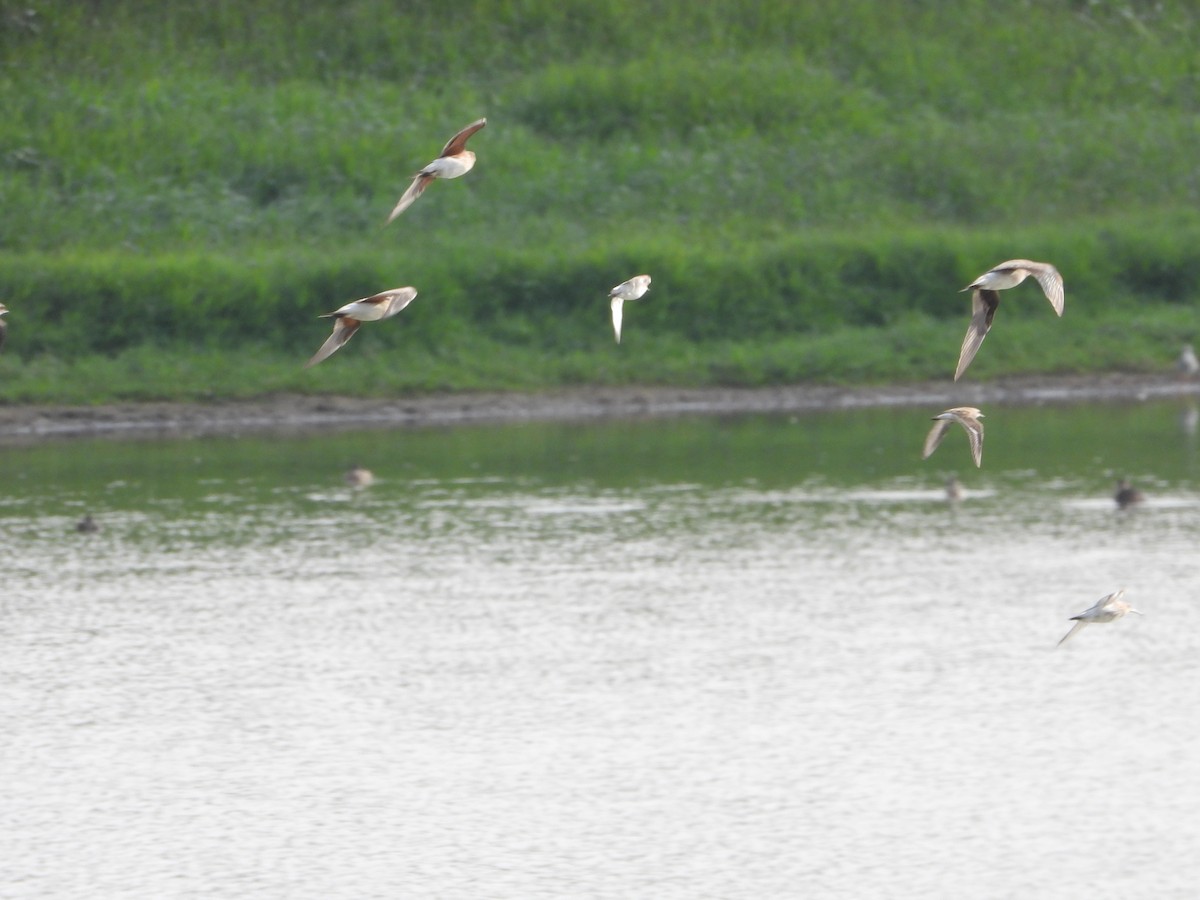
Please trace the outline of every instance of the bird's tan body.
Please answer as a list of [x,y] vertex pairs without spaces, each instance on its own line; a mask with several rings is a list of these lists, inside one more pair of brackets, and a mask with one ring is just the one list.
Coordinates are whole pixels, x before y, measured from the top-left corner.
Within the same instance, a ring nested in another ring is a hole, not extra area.
[[363,322],[378,321],[394,316],[405,308],[417,295],[417,290],[410,286],[386,291],[348,303],[336,310],[320,317],[331,317],[335,319],[333,332],[313,357],[306,363],[305,368],[311,367],[328,358],[351,338]]

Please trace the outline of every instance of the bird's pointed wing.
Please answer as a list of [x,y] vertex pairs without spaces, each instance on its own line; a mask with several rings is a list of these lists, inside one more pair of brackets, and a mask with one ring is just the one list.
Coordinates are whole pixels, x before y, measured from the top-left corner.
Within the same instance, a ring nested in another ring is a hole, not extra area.
[[616,342],[619,344],[621,340],[621,330],[623,314],[623,300],[619,297],[612,297],[611,302],[612,320]]
[[957,381],[973,359],[991,327],[994,316],[999,303],[999,293],[995,290],[975,289],[972,294],[972,318],[960,350],[960,355],[954,378]]
[[361,324],[358,320],[345,317],[335,319],[333,332],[316,353],[305,365],[306,369],[315,365],[326,359],[334,353],[354,335]]
[[922,457],[924,459],[928,458],[936,449],[939,446],[952,422],[950,419],[937,419],[927,436],[924,445]]
[[416,297],[418,293],[416,289],[411,286],[384,291],[359,302],[367,302],[384,304],[386,311],[383,318],[389,318],[397,314],[407,307]]
[[1088,622],[1080,620],[1075,622],[1071,629],[1062,637],[1056,646],[1060,646],[1086,625]]
[[973,458],[977,467],[981,467],[983,436],[984,438],[983,424],[976,419],[970,419],[960,418],[958,420],[967,433]]
[[472,135],[484,127],[487,122],[486,118],[481,118],[467,126],[452,137],[441,151],[440,156],[449,156],[458,154],[464,149],[467,141]]
[[1046,297],[1059,317],[1063,315],[1065,300],[1064,282],[1061,275],[1055,267],[1050,265],[1042,265],[1030,270],[1042,289]]
[[424,191],[433,180],[434,176],[423,173],[419,173],[401,197],[384,224],[389,224],[412,204]]

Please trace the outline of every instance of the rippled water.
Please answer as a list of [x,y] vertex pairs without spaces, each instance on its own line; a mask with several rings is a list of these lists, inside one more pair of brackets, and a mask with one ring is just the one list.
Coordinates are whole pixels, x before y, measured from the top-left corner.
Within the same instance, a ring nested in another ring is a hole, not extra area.
[[[1192,897],[1200,880],[1200,746],[1196,571],[1200,508],[1194,441],[1170,405],[989,411],[983,470],[969,467],[965,438],[953,433],[929,462],[917,459],[927,418],[898,410],[818,416],[358,433],[306,439],[60,444],[0,450],[11,487],[0,509],[6,564],[0,614],[0,897],[624,898],[771,897]],[[1144,615],[1088,628],[1056,650],[1072,616],[1121,585]],[[1111,481],[1127,473],[1150,494],[1144,507],[1117,514]],[[380,477],[367,491],[342,488],[339,471],[358,460]],[[943,501],[942,478],[956,470],[969,493],[958,508]],[[80,536],[70,526],[85,509],[96,513],[102,531]]]

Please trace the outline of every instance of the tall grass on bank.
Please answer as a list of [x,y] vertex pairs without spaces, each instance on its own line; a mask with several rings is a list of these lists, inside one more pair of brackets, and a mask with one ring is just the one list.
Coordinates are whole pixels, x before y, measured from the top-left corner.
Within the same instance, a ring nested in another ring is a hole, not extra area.
[[[901,236],[826,235],[761,246],[755,257],[717,258],[660,240],[649,253],[656,286],[644,300],[627,305],[624,342],[613,343],[603,278],[613,260],[632,272],[637,261],[630,247],[604,246],[566,261],[515,255],[459,271],[437,253],[411,262],[422,294],[398,318],[366,326],[345,349],[314,370],[300,368],[329,333],[329,321],[316,316],[381,284],[396,286],[389,256],[362,252],[314,258],[298,252],[246,257],[158,255],[132,260],[103,254],[5,261],[4,271],[14,289],[7,353],[0,359],[5,402],[238,398],[281,392],[379,394],[402,392],[497,389],[528,390],[567,384],[660,384],[749,386],[800,381],[840,383],[950,378],[969,316],[969,297],[956,289],[1008,253],[1008,234],[931,230]],[[1021,233],[1020,245],[1042,247],[1068,271],[1066,315],[1057,319],[1033,284],[1005,293],[993,332],[969,372],[971,380],[1025,372],[1156,371],[1170,366],[1181,342],[1199,337],[1193,302],[1200,286],[1200,220],[1094,223],[1081,236],[1034,230]],[[746,305],[744,297],[770,298]]]
[[[89,360],[125,385],[128,360],[158,372],[156,391],[230,391],[343,387],[331,374],[295,375],[284,361],[308,357],[328,328],[316,315],[359,295],[411,283],[422,293],[400,319],[367,330],[335,360],[337,371],[356,371],[355,359],[421,348],[421,375],[376,376],[399,389],[599,381],[647,378],[739,383],[800,378],[886,378],[843,334],[874,334],[897,371],[921,368],[889,335],[967,314],[957,287],[995,262],[1018,255],[1053,260],[1067,276],[1067,328],[1080,310],[1139,323],[1147,303],[1188,331],[1172,304],[1194,307],[1200,280],[1200,183],[1194,159],[1200,127],[1199,11],[1187,3],[825,0],[802,4],[617,0],[568,5],[548,0],[468,0],[454,17],[432,0],[297,4],[283,0],[170,4],[125,0],[60,5],[34,0],[0,10],[0,297],[12,308],[9,353],[65,394],[91,382],[62,360]],[[435,186],[392,227],[381,223],[409,179],[455,129],[482,114],[490,125],[472,141],[480,162],[469,177]],[[654,273],[654,291],[628,311],[627,328],[662,342],[650,358],[609,346],[604,291],[639,270]],[[1034,297],[1006,297],[997,328],[1040,313]],[[1008,360],[1023,367],[1056,367],[1060,358],[1035,352]],[[4,400],[31,389],[20,377],[5,382]],[[507,376],[491,363],[521,366]]]
[[[197,95],[193,84],[185,97],[166,90],[160,114],[139,111],[135,103],[116,103],[90,126],[86,145],[71,124],[89,115],[47,96],[44,105],[62,119],[9,138],[10,151],[0,161],[0,248],[23,252],[75,248],[151,252],[298,245],[323,251],[349,246],[391,248],[462,236],[474,252],[663,232],[715,247],[751,243],[808,228],[865,228],[939,223],[991,227],[1200,206],[1200,186],[1189,150],[1200,136],[1199,119],[1159,111],[1115,110],[1064,121],[1051,115],[998,116],[968,129],[931,113],[900,123],[873,123],[871,134],[820,133],[803,138],[766,133],[578,144],[540,139],[531,129],[492,113],[490,126],[476,138],[481,161],[468,178],[438,186],[386,231],[381,224],[411,175],[479,105],[426,126],[394,126],[384,117],[385,102],[365,114],[357,101],[302,87],[265,91],[252,102],[225,84]],[[270,106],[282,93],[309,94],[287,114]]]
[[[699,343],[637,325],[618,349],[603,332],[587,344],[548,354],[540,347],[520,346],[469,333],[454,345],[431,344],[403,325],[393,341],[364,329],[353,345],[313,370],[301,370],[302,361],[322,338],[318,335],[296,355],[268,345],[248,345],[234,351],[213,347],[181,353],[145,344],[112,354],[72,356],[41,354],[27,361],[0,355],[4,403],[92,404],[128,401],[203,401],[259,398],[276,394],[322,394],[384,397],[450,391],[536,391],[571,385],[648,385],[754,387],[785,383],[884,384],[931,379],[949,385],[967,317],[957,323],[918,314],[905,315],[887,328],[840,326],[827,332]],[[960,386],[964,392],[979,381],[1021,373],[1169,372],[1183,335],[1198,336],[1193,311],[1182,307],[1155,307],[1136,312],[1075,310],[1060,322],[1048,309],[1010,315],[994,329]]]
[[[584,247],[516,251],[493,246],[488,253],[461,255],[450,245],[435,242],[405,253],[353,248],[318,254],[304,250],[140,255],[101,253],[0,255],[0,285],[11,309],[9,351],[18,355],[116,353],[142,344],[185,348],[263,346],[300,354],[329,327],[315,317],[357,297],[409,283],[419,288],[418,298],[400,319],[364,328],[389,345],[410,331],[425,343],[451,348],[472,333],[502,343],[558,352],[591,346],[598,335],[608,340],[606,292],[612,283],[640,270],[656,276],[650,295],[627,309],[628,327],[700,342],[825,332],[843,325],[886,327],[913,313],[954,321],[969,313],[969,299],[957,289],[994,263],[1022,254],[1054,260],[1067,277],[1067,322],[1079,310],[1133,310],[1143,304],[1189,304],[1200,292],[1200,212],[1158,220],[1088,220],[1071,230],[1046,228],[953,231],[944,227],[833,233],[804,232],[786,238],[718,251],[665,234],[622,242],[611,240]],[[1035,288],[1006,293],[998,320],[1043,314]]]
[[[34,5],[32,18],[11,10],[0,29],[0,202],[0,248],[44,251],[62,247],[159,250],[300,244],[323,247],[370,241],[413,168],[428,160],[452,130],[484,113],[493,124],[478,138],[481,166],[441,202],[421,204],[389,237],[394,242],[475,227],[518,246],[537,245],[546,233],[623,234],[631,225],[687,233],[690,240],[756,240],[785,229],[941,222],[974,225],[1034,222],[1200,203],[1192,151],[1200,132],[1200,82],[1194,55],[1199,13],[1182,2],[1135,10],[1116,3],[927,3],[868,0],[771,5],[732,0],[711,4],[625,0],[565,5],[542,0],[478,2],[451,18],[431,3],[290,4],[281,0],[185,5],[111,2]],[[1052,54],[1030,34],[1055,35]]]

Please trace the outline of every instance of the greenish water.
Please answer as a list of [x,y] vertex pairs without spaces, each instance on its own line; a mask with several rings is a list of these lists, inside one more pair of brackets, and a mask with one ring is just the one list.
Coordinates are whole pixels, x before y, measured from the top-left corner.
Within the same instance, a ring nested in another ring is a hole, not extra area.
[[[0,510],[5,563],[0,619],[0,895],[18,897],[406,897],[789,898],[797,896],[1189,897],[1200,874],[1192,852],[1200,795],[1194,698],[1200,687],[1200,610],[1194,602],[1200,498],[1191,408],[1157,404],[988,409],[983,469],[971,466],[965,436],[952,432],[929,461],[918,458],[932,410],[872,410],[792,417],[753,416],[162,441],[73,441],[1,448],[7,488]],[[1058,649],[1071,617],[1122,585],[1143,616],[1090,627]],[[1140,508],[1117,513],[1112,482],[1125,474],[1148,494]],[[341,478],[352,462],[374,470],[376,484],[354,491]],[[968,492],[961,505],[946,503],[942,481],[955,472]],[[101,524],[95,535],[72,529],[86,510]],[[1082,853],[1119,836],[1124,853]]]
[[8,504],[34,504],[41,512],[83,504],[95,511],[133,509],[149,499],[202,500],[220,487],[260,498],[279,490],[303,493],[338,488],[342,471],[355,462],[369,467],[381,480],[376,493],[405,496],[410,480],[480,478],[538,486],[585,484],[606,490],[673,481],[715,487],[749,484],[780,488],[809,482],[838,487],[902,483],[935,487],[947,473],[956,473],[968,484],[989,485],[1028,477],[1069,482],[1074,490],[1104,496],[1114,478],[1126,475],[1190,491],[1198,477],[1194,404],[1162,403],[1057,407],[995,408],[987,411],[983,469],[971,466],[965,438],[956,427],[929,461],[920,461],[921,446],[930,422],[923,409],[865,410],[780,417],[765,415],[612,422],[600,425],[534,423],[509,426],[346,432],[326,436],[213,438],[154,441],[79,440],[0,448],[9,479]]

